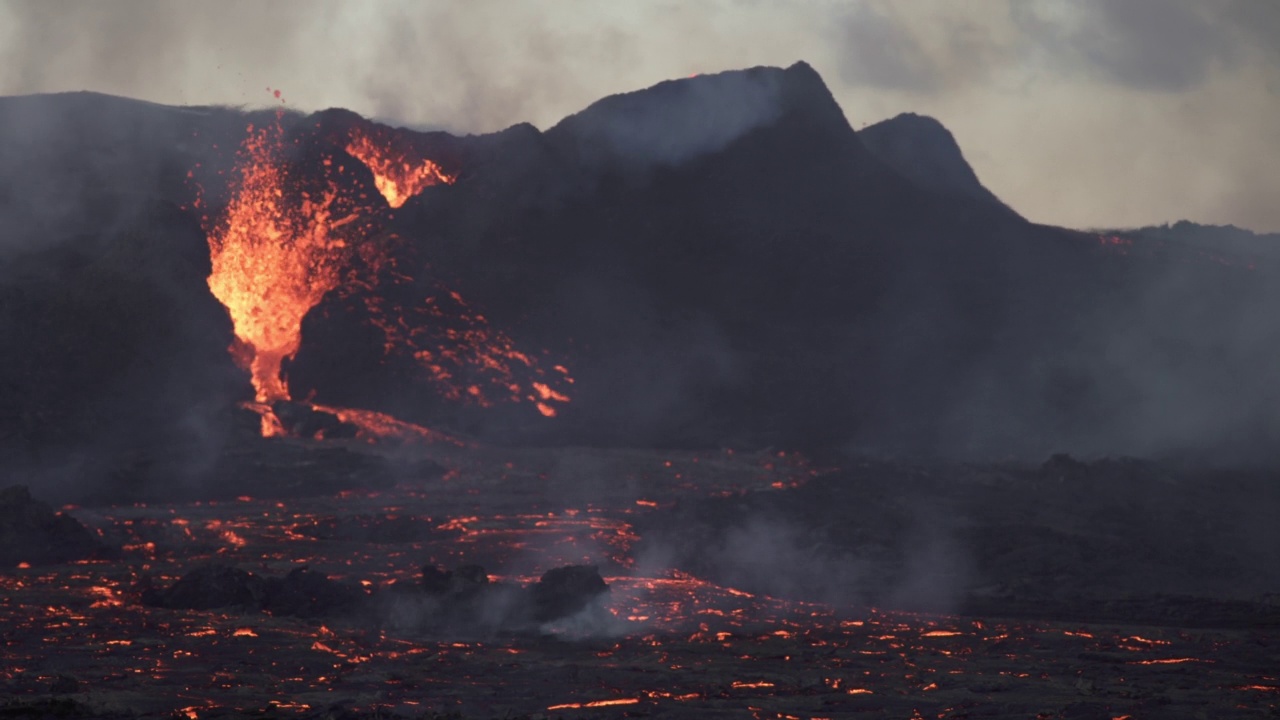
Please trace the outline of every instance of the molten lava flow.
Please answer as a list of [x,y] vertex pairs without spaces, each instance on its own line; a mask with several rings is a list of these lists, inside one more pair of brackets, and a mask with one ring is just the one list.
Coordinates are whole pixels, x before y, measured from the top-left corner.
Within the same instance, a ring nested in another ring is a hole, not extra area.
[[[332,207],[338,191],[332,187],[316,197],[303,193],[296,206],[286,196],[286,176],[281,164],[282,114],[275,123],[255,130],[252,125],[242,149],[236,185],[224,218],[208,235],[213,270],[207,281],[211,291],[229,310],[238,344],[231,352],[250,371],[259,404],[290,399],[289,390],[281,372],[282,361],[293,356],[300,346],[302,318],[326,293],[337,286],[350,254],[346,243],[331,236],[333,230],[357,219],[354,214],[334,218]],[[263,435],[279,434],[279,424],[264,414]]]
[[387,414],[374,411],[332,407],[316,404],[311,404],[314,410],[331,414],[343,422],[353,425],[357,428],[357,437],[369,441],[388,439],[407,441],[419,440],[429,444],[438,444],[443,443],[461,447],[469,447],[471,443],[456,437],[397,419]]
[[[383,332],[384,355],[407,354],[424,370],[444,399],[489,408],[500,402],[530,402],[544,418],[558,415],[557,403],[568,403],[570,398],[565,391],[574,381],[565,366],[555,365],[550,372],[544,370],[533,356],[518,349],[513,339],[489,323],[486,317],[471,307],[460,294],[435,282],[434,292],[418,305],[409,309],[389,303],[381,293],[365,292],[361,297],[371,323]],[[401,275],[391,274],[386,282],[396,284],[407,282]]]
[[624,705],[640,704],[640,698],[619,698],[613,699],[600,700],[582,703],[565,703],[548,706],[547,710],[590,708],[606,707]]
[[353,127],[346,151],[365,165],[373,174],[376,187],[392,208],[399,208],[409,199],[426,188],[441,183],[452,184],[456,177],[445,173],[439,165],[427,158],[409,158],[406,153],[396,152],[386,143],[378,143],[367,132]]

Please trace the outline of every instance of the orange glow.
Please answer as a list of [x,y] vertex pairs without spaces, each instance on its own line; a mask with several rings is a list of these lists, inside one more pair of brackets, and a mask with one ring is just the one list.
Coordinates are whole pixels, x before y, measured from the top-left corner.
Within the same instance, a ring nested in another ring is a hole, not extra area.
[[98,598],[91,605],[92,608],[110,608],[122,607],[124,604],[122,600],[117,597],[111,588],[103,586],[95,586],[90,588],[90,592]]
[[312,409],[332,414],[343,422],[355,425],[358,429],[357,436],[362,439],[372,441],[383,439],[416,440],[423,441],[429,444],[448,444],[460,447],[472,447],[473,443],[418,425],[399,420],[387,414],[374,411],[342,408],[313,404]]
[[553,400],[561,402],[568,402],[569,398],[563,394],[555,391],[544,383],[539,382],[535,382],[531,385],[537,393],[539,398],[543,400]]
[[437,284],[435,290],[421,305],[407,312],[402,308],[385,307],[380,298],[369,297],[365,303],[372,323],[383,331],[385,352],[407,350],[427,373],[445,399],[489,408],[497,403],[531,401],[545,417],[555,417],[556,409],[552,403],[568,402],[570,397],[550,387],[552,382],[573,383],[562,366],[554,367],[561,377],[551,379],[532,356],[516,348],[515,342],[502,331],[490,326],[485,316],[475,311],[458,292]]
[[547,710],[605,707],[613,706],[637,704],[641,701],[637,698],[624,698],[622,699],[601,700],[584,703],[571,703],[549,706]]
[[[283,361],[296,355],[301,339],[301,322],[306,313],[340,282],[342,270],[348,264],[350,251],[345,242],[331,236],[331,231],[357,219],[354,213],[335,218],[333,205],[338,193],[333,185],[316,197],[303,192],[296,208],[286,204],[286,179],[280,158],[283,142],[280,113],[275,123],[262,128],[251,128],[242,148],[237,180],[224,218],[208,236],[213,269],[207,281],[211,291],[229,310],[239,345],[233,353],[241,362],[246,358],[259,404],[290,399],[289,390],[280,370]],[[263,435],[281,435],[280,423],[263,414]]]
[[1135,635],[1124,639],[1124,641],[1144,644],[1145,645],[1167,645],[1171,644],[1169,640],[1151,639]]
[[[367,207],[341,191],[335,178],[346,170],[331,157],[322,158],[321,188],[308,190],[289,174],[282,112],[275,121],[257,129],[251,125],[239,153],[230,199],[222,218],[207,227],[212,266],[208,287],[230,312],[236,338],[229,350],[238,366],[250,372],[256,401],[247,406],[261,416],[261,434],[270,437],[290,434],[272,410],[272,403],[293,399],[282,367],[301,347],[301,322],[326,294],[337,289],[361,291],[371,324],[384,333],[384,353],[400,352],[413,357],[435,383],[445,399],[490,408],[496,401],[531,401],[543,416],[556,416],[555,403],[569,402],[569,397],[547,382],[530,382],[548,376],[502,332],[489,327],[485,317],[468,306],[460,294],[442,286],[420,307],[405,310],[374,291],[382,281],[398,283],[414,280],[400,272],[383,272],[396,266],[388,244],[399,239],[392,235],[365,242],[376,208]],[[352,129],[345,150],[371,168],[378,188],[393,208],[430,185],[455,181],[433,161],[415,156],[400,138],[384,130],[364,130]],[[366,439],[389,437],[438,440],[430,431],[369,411],[324,409],[359,428]],[[573,383],[563,366],[555,366],[558,381]]]
[[409,199],[428,187],[439,184],[452,184],[457,177],[445,173],[438,164],[427,158],[408,158],[406,154],[394,152],[387,142],[376,142],[368,133],[353,127],[346,151],[365,165],[373,174],[376,187],[392,208],[399,208]]

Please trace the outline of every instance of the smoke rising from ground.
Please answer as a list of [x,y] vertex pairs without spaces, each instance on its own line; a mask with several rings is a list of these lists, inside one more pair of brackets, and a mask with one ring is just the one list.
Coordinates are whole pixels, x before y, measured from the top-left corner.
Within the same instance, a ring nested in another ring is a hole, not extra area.
[[922,0],[837,3],[716,2],[621,5],[590,3],[409,2],[345,3],[143,1],[75,4],[12,0],[0,5],[0,94],[89,89],[172,103],[267,104],[264,86],[283,87],[290,104],[309,110],[339,105],[413,126],[437,126],[467,132],[492,131],[525,120],[546,128],[602,96],[693,73],[807,60],[825,77],[856,127],[911,110],[936,116],[954,132],[986,184],[1016,210],[1033,220],[1075,226],[1137,226],[1182,218],[1280,230],[1280,213],[1272,201],[1280,176],[1271,159],[1280,143],[1273,121],[1280,97],[1280,9],[1266,0],[1087,2],[996,0],[958,4]]

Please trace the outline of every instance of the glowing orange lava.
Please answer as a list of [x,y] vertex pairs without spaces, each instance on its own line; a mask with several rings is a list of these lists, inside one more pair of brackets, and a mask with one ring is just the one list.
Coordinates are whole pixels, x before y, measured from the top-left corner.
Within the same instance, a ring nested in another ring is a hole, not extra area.
[[409,199],[426,188],[440,183],[453,184],[455,177],[444,172],[441,167],[430,159],[422,158],[410,160],[403,154],[394,152],[384,143],[375,142],[371,136],[358,128],[353,128],[346,151],[369,168],[373,174],[376,187],[392,208],[399,208]]
[[[259,404],[289,399],[290,394],[281,370],[282,360],[295,356],[300,344],[302,319],[313,306],[340,282],[342,271],[349,261],[349,248],[344,242],[331,236],[331,231],[357,219],[354,214],[334,218],[332,207],[338,191],[331,187],[317,197],[303,195],[296,207],[286,201],[286,180],[280,157],[282,142],[281,114],[274,123],[258,129],[252,126],[242,148],[235,188],[225,216],[209,235],[212,269],[208,282],[211,292],[229,309],[239,347],[232,352],[249,369]],[[278,434],[279,426],[264,415],[263,435]]]
[[312,409],[331,414],[343,422],[355,425],[358,429],[358,437],[370,441],[393,439],[406,441],[417,440],[432,444],[444,443],[460,447],[467,447],[471,445],[468,441],[418,425],[399,420],[387,414],[368,410],[332,407],[312,403]]
[[[228,206],[215,225],[206,224],[212,264],[208,287],[230,312],[236,338],[230,351],[237,364],[250,372],[256,400],[245,406],[261,415],[261,433],[267,437],[291,434],[273,411],[273,403],[292,400],[282,364],[299,352],[303,317],[331,291],[358,292],[369,313],[369,322],[384,332],[384,354],[400,353],[415,360],[428,373],[446,400],[488,407],[499,401],[532,403],[544,417],[556,416],[555,403],[569,402],[568,395],[551,385],[574,382],[561,365],[550,375],[454,292],[442,286],[420,307],[407,309],[391,302],[379,291],[380,282],[403,283],[414,279],[396,270],[390,243],[400,241],[395,235],[365,237],[378,210],[341,191],[336,180],[345,167],[332,156],[322,157],[311,183],[304,183],[285,162],[284,111],[263,127],[250,126],[239,153]],[[431,185],[455,181],[431,160],[416,156],[406,141],[381,129],[353,129],[348,134],[346,151],[370,168],[377,186],[392,208]],[[440,440],[432,431],[373,412],[312,406],[360,428],[362,437]]]
[[637,704],[641,701],[637,698],[621,698],[617,699],[600,700],[582,703],[568,703],[549,706],[546,710],[593,708]]

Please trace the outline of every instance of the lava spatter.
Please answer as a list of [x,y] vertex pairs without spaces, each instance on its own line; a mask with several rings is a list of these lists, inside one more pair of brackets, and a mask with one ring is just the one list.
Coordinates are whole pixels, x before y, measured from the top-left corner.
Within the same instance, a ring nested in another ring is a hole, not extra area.
[[[282,361],[295,355],[300,346],[302,317],[338,284],[351,253],[347,243],[331,234],[333,230],[358,219],[354,213],[334,214],[338,188],[331,186],[317,196],[306,193],[297,198],[290,193],[282,160],[283,133],[281,112],[274,123],[258,128],[251,126],[243,146],[234,190],[224,218],[209,234],[212,270],[207,282],[212,292],[229,310],[238,342],[233,354],[250,372],[258,403],[286,400],[291,396],[281,369]],[[276,434],[268,421],[264,418],[263,434]]]
[[418,194],[428,187],[439,184],[452,184],[457,176],[448,174],[433,160],[423,157],[412,158],[402,152],[395,152],[387,142],[378,142],[372,133],[355,126],[351,131],[346,151],[366,166],[374,176],[375,185],[391,208],[399,208],[410,198]]
[[[278,111],[273,122],[250,127],[240,150],[228,205],[216,223],[205,223],[213,268],[207,284],[231,315],[236,339],[229,350],[238,365],[250,372],[256,401],[248,406],[261,415],[264,437],[290,434],[271,408],[274,403],[293,400],[283,365],[300,350],[302,320],[329,292],[340,288],[363,299],[371,323],[385,334],[384,355],[401,353],[417,362],[446,400],[488,407],[500,402],[529,402],[545,417],[556,416],[556,404],[570,401],[563,389],[572,379],[561,365],[549,374],[457,293],[442,286],[419,307],[406,309],[388,298],[380,285],[415,281],[395,266],[394,247],[399,238],[377,232],[377,220],[386,209],[352,188],[339,154],[343,148],[372,171],[374,183],[393,209],[431,185],[455,181],[437,163],[415,152],[384,129],[353,127],[347,136],[307,164],[288,163],[283,111]],[[366,437],[385,437],[388,422],[364,423],[376,414],[311,406],[364,429]]]

